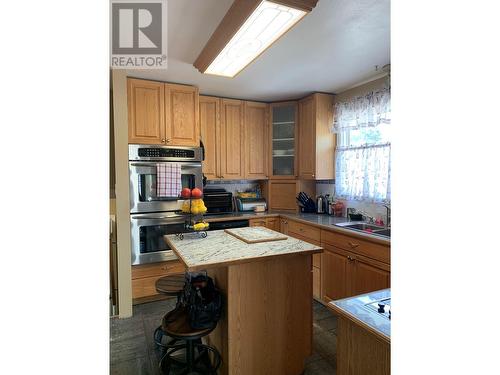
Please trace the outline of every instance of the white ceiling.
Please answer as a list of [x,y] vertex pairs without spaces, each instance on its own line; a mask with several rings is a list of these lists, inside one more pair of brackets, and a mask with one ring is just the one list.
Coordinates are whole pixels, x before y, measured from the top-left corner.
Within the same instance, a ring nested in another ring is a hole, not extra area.
[[164,70],[128,70],[128,76],[197,85],[201,94],[264,101],[273,101],[299,98],[316,91],[336,93],[376,75],[375,66],[381,67],[390,62],[390,0],[320,0],[315,9],[238,75],[234,79],[201,74],[192,65],[234,0],[168,0],[168,68]]

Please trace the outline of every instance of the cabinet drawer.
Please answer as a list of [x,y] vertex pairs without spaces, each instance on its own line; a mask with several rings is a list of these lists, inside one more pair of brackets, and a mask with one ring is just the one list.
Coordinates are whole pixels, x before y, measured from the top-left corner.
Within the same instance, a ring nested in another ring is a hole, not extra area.
[[267,223],[266,218],[262,218],[260,219],[250,219],[249,222],[249,226],[251,227],[255,226],[259,226],[266,227],[267,225]]
[[156,281],[162,276],[155,276],[151,277],[143,278],[132,280],[132,298],[135,299],[145,297],[156,296],[154,295],[160,294],[156,290],[155,285]]
[[344,235],[337,232],[321,230],[321,242],[327,243],[346,250],[386,263],[390,263],[390,246],[386,246],[369,242],[358,238]]
[[312,226],[289,220],[288,224],[288,228],[289,232],[293,232],[315,241],[320,241],[320,229],[317,228]]
[[185,267],[180,261],[174,260],[174,261],[154,263],[141,265],[132,266],[132,280],[137,279],[155,276],[164,276],[168,274],[176,274],[185,272]]
[[294,232],[293,232],[289,230],[288,233],[289,236],[296,238],[303,241],[311,243],[317,246],[321,246],[320,242],[304,236],[304,235]]

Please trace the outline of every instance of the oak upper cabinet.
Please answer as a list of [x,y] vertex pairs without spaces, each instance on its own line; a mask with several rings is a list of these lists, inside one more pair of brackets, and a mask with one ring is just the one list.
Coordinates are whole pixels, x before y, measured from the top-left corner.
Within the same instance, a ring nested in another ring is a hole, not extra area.
[[299,117],[299,177],[305,179],[333,179],[335,175],[334,167],[335,135],[331,133],[330,129],[333,124],[333,95],[327,94],[315,93],[299,101],[298,107]]
[[227,99],[221,99],[221,113],[220,136],[220,177],[224,179],[243,179],[245,174],[245,155],[244,151],[245,147],[244,140],[244,102],[239,100]]
[[269,105],[264,103],[244,101],[245,115],[244,130],[245,130],[243,139],[245,148],[245,179],[264,179],[268,178],[268,117]]
[[164,88],[165,83],[128,78],[127,83],[128,117],[128,133],[129,143],[146,144],[162,144],[165,140],[165,111]]
[[160,144],[175,146],[199,146],[200,129],[199,124],[199,101],[198,88],[192,86],[173,84],[128,78],[128,105],[129,143],[146,144]]
[[204,96],[200,96],[199,101],[199,110],[201,133],[201,141],[203,142],[205,154],[205,159],[202,163],[203,174],[210,180],[219,179],[220,177],[220,149],[219,145],[220,129],[220,99],[216,97]]
[[169,145],[198,147],[200,134],[199,119],[198,110],[199,112],[199,91],[197,87],[173,84],[165,84],[165,99],[166,121],[166,143]]
[[270,106],[270,123],[271,123],[269,135],[270,143],[269,147],[270,161],[269,165],[271,178],[280,178],[289,179],[297,176],[297,160],[298,138],[297,115],[297,102],[284,102],[280,103],[272,103]]

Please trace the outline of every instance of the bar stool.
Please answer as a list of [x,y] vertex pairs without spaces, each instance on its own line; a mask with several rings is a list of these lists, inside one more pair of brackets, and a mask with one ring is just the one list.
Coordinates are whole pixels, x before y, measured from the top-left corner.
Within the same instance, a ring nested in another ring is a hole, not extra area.
[[[181,374],[216,374],[221,362],[221,358],[219,352],[214,348],[210,346],[202,344],[201,339],[210,333],[215,329],[216,324],[209,328],[201,329],[193,329],[190,325],[187,311],[184,309],[179,309],[175,314],[171,314],[169,317],[165,316],[162,322],[162,330],[169,336],[175,339],[184,341],[184,344],[175,345],[171,345],[161,359],[159,365],[161,373],[165,374],[169,374],[172,367],[178,367]],[[181,350],[185,350],[185,362],[175,358],[171,355]],[[211,363],[209,353],[212,353],[214,364]],[[198,350],[198,355],[194,352]]]
[[[184,274],[179,274],[177,275],[173,275],[165,276],[157,280],[155,284],[155,287],[158,293],[168,296],[175,297],[177,298],[176,309],[180,308],[180,300],[183,290],[184,290],[185,278]],[[166,345],[161,342],[165,334],[161,325],[154,331],[153,337],[156,344],[164,349],[166,349],[170,346],[175,344],[178,340],[174,339],[168,342]]]

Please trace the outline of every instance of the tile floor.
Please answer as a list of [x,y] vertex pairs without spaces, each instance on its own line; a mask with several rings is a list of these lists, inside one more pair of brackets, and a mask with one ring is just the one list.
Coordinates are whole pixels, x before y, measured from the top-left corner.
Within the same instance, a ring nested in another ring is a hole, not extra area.
[[[112,318],[110,324],[111,329],[110,336],[110,375],[159,375],[158,363],[160,352],[155,346],[153,339],[153,333],[165,313],[173,308],[175,303],[174,299],[160,301],[134,306],[134,314],[132,318],[124,319],[118,319]],[[335,316],[324,306],[314,301],[313,308],[313,355],[306,360],[306,369],[304,375],[336,375],[336,369],[335,356],[336,352],[336,331],[337,321]]]

